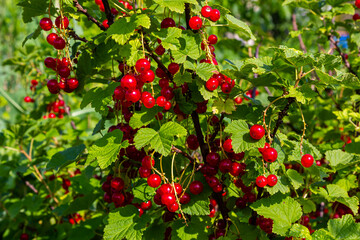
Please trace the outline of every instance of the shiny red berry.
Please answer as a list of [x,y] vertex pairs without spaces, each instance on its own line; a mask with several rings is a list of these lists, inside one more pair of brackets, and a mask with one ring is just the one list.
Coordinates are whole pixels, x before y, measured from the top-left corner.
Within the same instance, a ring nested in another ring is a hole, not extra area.
[[278,180],[276,175],[271,174],[271,176],[270,174],[267,178],[267,185],[271,186],[275,186],[276,185]]
[[51,30],[52,26],[52,22],[50,18],[42,18],[40,21],[40,26],[44,31],[48,31]]
[[189,24],[190,28],[194,30],[199,30],[202,26],[202,21],[200,17],[196,16],[195,16],[191,18],[190,17]]
[[53,42],[53,44],[51,45],[53,45],[55,49],[60,50],[64,49],[66,45],[66,44],[65,40],[61,37],[57,37]]
[[219,169],[222,173],[226,173],[231,171],[232,165],[232,161],[229,159],[224,159],[220,161],[219,164]]
[[53,45],[54,41],[58,36],[56,33],[50,33],[47,37],[47,42],[52,45]]
[[278,157],[278,153],[277,153],[276,149],[272,148],[268,148],[264,150],[263,150],[262,154],[263,158],[266,162],[272,163],[272,162],[276,161],[277,157]]
[[211,79],[207,80],[206,84],[206,88],[210,91],[213,91],[217,89],[219,85],[219,83],[217,79],[215,78],[209,78]]
[[224,150],[229,153],[233,152],[232,145],[232,140],[230,139],[228,139],[224,141],[223,146]]
[[253,139],[258,140],[262,138],[265,134],[265,130],[264,130],[263,126],[256,124],[257,125],[253,125],[250,129],[250,135]]
[[220,11],[217,9],[212,9],[211,13],[210,14],[210,20],[215,22],[219,20],[220,18]]
[[180,203],[182,204],[186,204],[190,202],[191,198],[189,194],[185,192],[180,198]]
[[243,99],[240,97],[236,97],[234,100],[237,105],[238,103],[238,105],[242,103]]
[[151,65],[149,61],[146,59],[140,59],[136,62],[135,66],[136,70],[140,73],[145,71],[150,70]]
[[170,18],[165,18],[161,23],[161,28],[163,28],[176,27],[176,23],[175,23],[174,19]]
[[167,206],[172,204],[176,202],[176,198],[174,194],[168,193],[164,194],[161,197],[161,202],[166,205],[167,205]]
[[190,184],[189,188],[190,192],[195,195],[196,195],[200,194],[203,190],[203,186],[202,182],[198,181],[194,181]]
[[220,155],[218,153],[214,152],[210,152],[206,157],[206,163],[207,163],[211,166],[216,167],[218,164],[220,160]]
[[256,184],[257,186],[262,188],[266,186],[267,185],[267,181],[266,177],[262,176],[258,176],[256,179]]
[[145,210],[149,210],[152,206],[152,201],[148,200],[150,201],[144,202],[143,201],[140,205],[141,209]]
[[301,159],[301,163],[303,166],[303,167],[307,168],[312,166],[314,162],[314,159],[312,155],[310,154],[307,154],[303,155]]
[[121,82],[121,87],[125,89],[126,90],[134,90],[136,88],[137,84],[136,78],[133,76],[128,74],[124,76],[123,76],[120,82]]
[[117,191],[121,191],[124,187],[125,183],[124,183],[123,179],[122,179],[118,177],[114,178],[113,178],[111,182],[111,188]]
[[164,107],[166,101],[167,101],[165,97],[161,96],[159,96],[156,100],[156,104],[160,107]]
[[147,70],[143,71],[140,75],[140,80],[145,83],[149,83],[153,81],[155,78],[155,73],[151,70]]
[[199,143],[196,135],[189,135],[186,141],[186,142],[188,146],[191,150],[195,150],[199,147]]
[[203,8],[202,6],[201,12],[202,16],[206,18],[209,18],[211,15],[212,8],[209,6],[204,6]]
[[55,21],[55,25],[58,27],[56,28],[67,29],[69,24],[69,19],[65,16],[63,16],[62,20],[61,17],[62,16],[58,16]]
[[217,43],[218,39],[216,35],[213,34],[209,36],[208,39],[209,44],[215,45]]
[[173,75],[175,75],[179,70],[179,64],[175,63],[170,63],[168,67],[168,71]]
[[155,174],[152,174],[148,177],[147,182],[150,187],[151,187],[155,188],[159,186],[160,186],[161,182],[161,179],[159,175]]
[[178,203],[175,202],[169,205],[167,205],[167,209],[171,212],[176,212],[179,208],[179,207]]

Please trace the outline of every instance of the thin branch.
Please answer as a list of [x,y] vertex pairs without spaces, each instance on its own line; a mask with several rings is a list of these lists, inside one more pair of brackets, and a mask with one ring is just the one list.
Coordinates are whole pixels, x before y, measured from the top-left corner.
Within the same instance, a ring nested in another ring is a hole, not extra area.
[[295,100],[295,98],[291,97],[286,99],[288,100],[286,101],[288,101],[286,105],[283,110],[278,113],[278,118],[274,129],[272,134],[271,135],[272,138],[274,138],[274,136],[275,136],[278,129],[283,122],[284,121],[282,121],[285,116],[287,116],[288,113],[286,112],[288,111],[290,106]]
[[182,151],[182,150],[179,149],[174,146],[172,146],[171,150],[176,153],[183,155],[185,157],[190,160],[191,163],[195,163],[196,168],[197,168],[199,164],[196,161],[196,160],[187,153]]
[[38,194],[38,191],[29,181],[25,180],[23,176],[21,176],[21,174],[17,172],[17,174],[19,177],[25,184],[26,185],[36,194]]
[[[298,37],[300,45],[300,47],[303,51],[305,54],[307,51],[307,50],[303,40],[301,34],[299,34]],[[292,21],[293,29],[294,31],[298,31],[298,28],[296,20],[296,15],[294,12],[292,15]]]
[[200,125],[198,113],[195,111],[193,111],[191,115],[193,123],[195,128],[197,139],[199,143],[199,144],[203,159],[205,159],[207,155],[209,152],[208,145],[205,143],[203,134],[201,129],[201,125]]
[[106,17],[108,21],[108,24],[109,26],[114,23],[114,17],[112,13],[111,12],[110,6],[108,0],[102,0],[102,2],[104,6]]
[[88,20],[89,20],[96,24],[101,30],[105,31],[106,29],[100,22],[88,13],[88,10],[83,8],[82,5],[79,4],[78,0],[73,0],[73,4],[76,9],[77,7],[77,11],[84,14],[86,17],[87,15]]
[[75,40],[79,40],[86,43],[89,41],[85,38],[83,38],[77,35],[74,30],[70,30],[69,32],[69,36],[70,36]]
[[333,44],[335,48],[342,58],[343,61],[346,67],[347,69],[348,67],[349,72],[355,75],[356,76],[357,76],[356,72],[352,69],[350,63],[346,57],[346,55],[341,49],[338,45],[338,41],[336,41],[334,40],[332,35],[331,34],[328,38],[331,43]]
[[147,54],[157,63],[159,68],[160,68],[166,73],[168,77],[171,81],[173,80],[173,76],[172,75],[165,66],[162,62],[160,58],[156,55],[154,54],[152,49],[150,47],[148,41],[144,39],[144,46],[148,53]]
[[214,133],[212,134],[209,140],[210,143],[214,141],[217,135],[220,130],[220,125],[221,125],[223,120],[225,116],[224,113],[222,113],[220,119],[219,118],[219,123],[216,125]]

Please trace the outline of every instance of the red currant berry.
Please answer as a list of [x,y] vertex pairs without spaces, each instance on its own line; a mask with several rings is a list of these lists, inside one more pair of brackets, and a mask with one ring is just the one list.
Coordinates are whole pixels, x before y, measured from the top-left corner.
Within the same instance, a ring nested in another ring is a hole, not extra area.
[[123,180],[124,179],[122,179],[118,177],[117,177],[113,179],[112,178],[111,184],[111,188],[117,191],[121,191],[124,187],[124,183],[125,184]]
[[50,18],[42,18],[40,21],[40,26],[44,31],[48,31],[51,30],[52,26],[52,22]]
[[356,0],[355,2],[355,6],[358,8],[360,8],[360,0]]
[[159,78],[166,78],[167,76],[165,72],[160,68],[158,67],[155,72],[156,76]]
[[179,208],[179,207],[178,203],[174,202],[176,203],[173,203],[169,205],[167,205],[167,209],[171,212],[176,212]]
[[47,68],[51,68],[52,69],[56,67],[56,63],[57,64],[55,59],[51,57],[47,57],[46,59],[45,57],[44,63]]
[[225,160],[221,160],[219,163],[219,170],[223,173],[227,173],[231,171],[232,165],[232,161],[229,159],[223,159]]
[[223,93],[228,94],[231,92],[232,88],[231,84],[230,84],[226,82],[225,82],[221,84],[221,89]]
[[186,141],[186,142],[188,146],[191,150],[195,150],[199,147],[199,143],[196,135],[189,135]]
[[166,98],[162,96],[159,96],[156,100],[156,104],[160,107],[164,107],[166,100]]
[[147,70],[143,71],[140,75],[140,80],[145,83],[149,83],[153,81],[155,79],[155,75],[153,71],[151,70]]
[[230,173],[231,175],[235,177],[240,175],[240,174],[244,172],[244,169],[243,165],[239,164],[241,163],[236,162],[232,162]]
[[276,176],[276,175],[271,174],[271,176],[270,174],[267,178],[267,184],[270,186],[274,186],[276,185],[278,180]]
[[50,93],[55,94],[59,93],[60,90],[59,87],[57,80],[53,79],[50,79],[47,83],[47,87]]
[[209,45],[210,44],[215,45],[217,43],[218,39],[216,35],[210,35],[208,38]]
[[303,167],[307,168],[312,166],[314,162],[314,160],[313,156],[309,154],[304,154],[306,155],[303,155],[301,159],[301,163],[303,166]]
[[155,165],[155,163],[154,159],[153,159],[149,156],[145,156],[142,160],[142,167],[150,169]]
[[262,176],[258,176],[256,179],[256,184],[257,186],[262,188],[266,186],[267,185],[267,181],[266,177]]
[[206,18],[209,18],[211,15],[212,8],[209,6],[204,6],[203,8],[202,6],[201,12],[202,16]]
[[354,21],[356,21],[360,19],[360,15],[357,13],[355,13],[352,18],[353,18]]
[[176,23],[175,23],[174,19],[170,18],[165,18],[161,23],[161,28],[163,28],[176,27]]
[[223,144],[223,147],[225,151],[229,153],[233,152],[232,145],[232,141],[231,139],[227,139]]
[[53,42],[53,45],[55,49],[60,50],[64,49],[66,45],[66,44],[65,40],[61,37],[57,37]]
[[161,182],[161,179],[159,175],[155,174],[152,174],[148,177],[147,182],[150,187],[151,187],[155,188],[159,186],[160,186]]
[[102,24],[107,30],[109,28],[108,21],[106,18],[102,23]]
[[168,79],[164,78],[159,80],[159,85],[162,89],[165,88],[169,87],[169,83]]
[[191,18],[190,17],[189,24],[190,28],[194,30],[199,30],[202,26],[202,21],[200,17],[196,16],[195,16]]
[[137,71],[137,72],[141,73],[145,71],[150,70],[151,65],[149,61],[146,59],[140,59],[136,62],[135,67]]
[[238,105],[242,103],[243,99],[240,97],[236,97],[234,100],[237,105],[238,103]]
[[176,194],[179,195],[182,193],[183,189],[181,185],[182,184],[176,183],[174,183],[174,186]]
[[25,97],[24,98],[24,102],[29,103],[33,101],[33,99],[31,97],[27,96]]
[[211,13],[210,14],[210,20],[214,22],[218,21],[220,18],[220,11],[217,9],[212,9]]
[[278,157],[278,153],[277,153],[276,149],[272,148],[268,148],[264,150],[263,150],[262,154],[263,158],[266,162],[272,163],[272,162],[276,161],[277,157]]
[[143,102],[144,106],[147,108],[153,108],[155,105],[155,98],[151,96],[150,96],[146,98],[145,98]]
[[141,209],[145,210],[149,210],[152,206],[152,202],[150,200],[146,202],[142,202],[141,205],[140,203]]
[[203,190],[203,186],[202,182],[198,181],[194,181],[190,184],[189,188],[190,192],[195,195],[196,195],[200,194]]
[[190,202],[191,198],[189,194],[185,192],[180,198],[180,200],[179,200],[181,204],[186,204]]
[[211,176],[206,179],[206,180],[209,186],[212,188],[219,184],[220,183],[217,177],[213,176]]
[[223,186],[220,184],[216,185],[216,186],[212,188],[214,192],[218,193],[222,191],[223,190]]
[[218,80],[214,78],[210,78],[206,83],[206,87],[209,91],[213,91],[217,89],[219,85],[219,84]]
[[58,16],[55,21],[55,25],[58,27],[56,28],[67,29],[69,24],[69,19],[65,16],[64,15],[61,22],[61,16]]
[[112,194],[112,203],[113,201],[115,205],[120,206],[123,204],[124,204],[125,200],[125,198],[123,194],[118,192],[116,192]]
[[31,85],[33,86],[37,86],[38,85],[38,81],[34,79],[32,80],[31,81]]
[[163,194],[161,197],[161,201],[164,205],[168,205],[167,206],[172,204],[176,202],[176,198],[174,194],[168,193],[167,194]]
[[161,91],[161,95],[165,97],[168,101],[172,99],[173,99],[174,95],[173,88],[169,87],[165,87],[167,88],[163,88]]
[[166,101],[164,105],[164,110],[168,111],[169,110],[170,110],[172,106],[171,102],[167,101]]
[[179,70],[179,64],[175,63],[170,63],[168,67],[168,71],[173,75],[175,75]]
[[151,176],[151,169],[143,167],[140,167],[139,170],[139,174],[141,178],[149,178],[147,177]]
[[165,53],[165,49],[161,44],[155,49],[155,53],[160,56],[164,54]]
[[71,78],[66,81],[66,85],[68,86],[70,90],[74,90],[78,87],[79,83],[77,79],[75,78]]
[[258,140],[262,138],[265,134],[265,130],[264,130],[263,126],[256,124],[257,125],[253,125],[250,129],[250,135],[253,139]]
[[53,45],[54,41],[58,36],[56,33],[50,33],[47,37],[47,42],[52,45]]
[[220,155],[218,153],[214,152],[210,152],[206,157],[206,162],[211,166],[216,167],[218,164],[220,160]]
[[24,233],[22,233],[20,237],[20,240],[28,240],[29,238],[28,234]]
[[123,76],[121,80],[121,87],[125,89],[126,90],[134,90],[136,88],[137,84],[136,78],[133,76],[128,74],[124,76]]

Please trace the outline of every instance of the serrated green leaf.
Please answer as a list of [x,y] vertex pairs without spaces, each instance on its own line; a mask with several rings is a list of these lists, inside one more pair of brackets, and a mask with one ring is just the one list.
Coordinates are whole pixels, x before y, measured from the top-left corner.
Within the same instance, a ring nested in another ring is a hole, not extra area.
[[178,13],[183,13],[185,9],[184,5],[185,3],[189,3],[197,5],[198,4],[196,0],[155,0],[153,1],[161,6],[169,8],[172,11],[174,11]]
[[213,114],[218,114],[223,113],[230,114],[234,111],[236,110],[235,104],[233,100],[231,99],[227,99],[225,102],[221,99],[219,98],[215,100],[212,106],[212,110]]
[[139,112],[135,112],[131,118],[129,124],[132,128],[137,129],[135,128],[140,128],[149,124],[154,120],[157,113],[162,111],[162,108],[156,106],[150,109],[144,108],[146,109],[143,109]]
[[277,194],[268,198],[262,199],[249,206],[260,215],[264,216],[266,218],[271,218],[274,222],[273,228],[273,232],[278,234],[282,236],[286,236],[287,231],[291,228],[292,224],[299,220],[301,218],[302,214],[301,208],[300,204],[290,197],[285,198],[281,195]]
[[24,23],[28,23],[31,22],[33,17],[39,16],[45,14],[47,14],[47,10],[49,5],[47,0],[24,0],[20,2],[17,5],[22,7],[23,9],[22,15]]
[[339,150],[331,150],[326,152],[325,155],[326,159],[329,161],[329,165],[333,168],[338,170],[345,167],[350,163],[351,163],[354,158],[354,156],[346,152],[341,151],[343,150],[337,149]]
[[161,45],[166,49],[176,50],[176,49],[180,47],[180,43],[178,39],[180,37],[181,37],[182,30],[176,27],[169,27],[171,28],[162,29],[158,32],[152,32],[151,34],[161,40]]
[[256,38],[253,34],[251,30],[247,24],[240,20],[229,14],[226,14],[225,17],[227,20],[230,28],[234,29],[238,31],[243,35],[254,40],[256,40]]
[[300,198],[297,200],[302,206],[303,210],[305,214],[313,212],[317,211],[316,210],[316,206],[314,202],[308,199]]
[[312,240],[312,237],[310,236],[310,232],[308,228],[302,225],[298,224],[294,224],[291,228],[289,232],[288,236],[291,236],[297,238],[305,238],[307,240]]
[[354,239],[359,239],[360,233],[360,224],[355,222],[354,218],[350,215],[346,215],[339,219],[330,219],[328,223],[328,228],[331,235],[336,239],[349,239],[347,240]]
[[182,211],[187,214],[192,215],[202,216],[206,216],[210,214],[209,207],[209,200],[208,196],[211,194],[211,190],[208,186],[204,186],[204,189],[202,194],[192,196],[190,201],[187,205],[182,205]]
[[288,169],[286,173],[286,174],[294,188],[296,190],[302,186],[303,186],[304,183],[303,176],[296,171],[292,169]]
[[47,170],[54,169],[57,171],[61,168],[66,166],[71,163],[75,161],[80,154],[85,150],[85,145],[83,144],[77,146],[69,148],[63,151],[57,153],[53,155],[51,159],[48,163],[46,167]]
[[237,153],[243,152],[254,148],[259,148],[264,146],[265,142],[265,138],[263,136],[263,138],[259,140],[255,140],[251,137],[249,133],[249,129],[248,125],[245,121],[241,120],[236,120],[231,123],[225,128],[225,132],[232,134],[232,144],[234,152]]
[[178,73],[175,75],[173,80],[175,84],[179,86],[184,84],[185,83],[191,83],[193,81],[192,74],[188,72],[183,73],[185,74]]
[[183,136],[187,134],[187,130],[179,124],[174,122],[168,122],[161,126],[160,130],[157,133],[155,130],[148,128],[143,128],[139,130],[135,136],[134,140],[136,149],[140,149],[148,145],[157,152],[165,156],[169,155],[171,151],[171,147],[175,136]]
[[184,240],[182,239],[190,240],[205,239],[208,237],[207,234],[208,230],[205,226],[210,223],[210,222],[200,217],[194,216],[193,216],[189,224],[184,224],[184,220],[178,220],[174,222],[173,221],[172,228],[173,230],[171,239],[176,240]]
[[272,195],[273,195],[278,192],[281,192],[283,194],[290,192],[290,188],[288,187],[289,183],[287,179],[283,176],[280,176],[276,185],[271,187],[266,187],[267,191]]
[[140,217],[138,210],[135,206],[131,205],[127,205],[127,206],[119,208],[114,211],[109,213],[109,217],[106,225],[104,231],[104,239],[108,240],[119,239],[125,239],[142,240],[142,235],[147,225],[150,220],[150,215],[145,214]]
[[89,148],[89,152],[88,161],[90,161],[96,159],[101,169],[104,169],[111,165],[117,158],[121,148],[125,148],[129,145],[127,141],[122,142],[123,133],[118,129],[108,133],[103,137],[98,140]]
[[196,70],[195,70],[197,74],[202,80],[206,81],[215,73],[213,72],[217,70],[216,69],[215,65],[207,63],[201,63],[196,66]]
[[181,37],[179,39],[180,47],[176,48],[178,49],[172,51],[174,62],[179,63],[184,63],[188,57],[192,59],[196,60],[201,56],[201,52],[200,45],[202,41],[202,40],[199,34],[195,34],[191,32],[183,32]]

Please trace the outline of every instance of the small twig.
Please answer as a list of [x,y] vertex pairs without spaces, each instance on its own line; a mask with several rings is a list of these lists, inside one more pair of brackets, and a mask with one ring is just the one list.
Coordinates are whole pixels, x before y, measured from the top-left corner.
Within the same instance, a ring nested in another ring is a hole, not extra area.
[[195,163],[197,168],[198,164],[197,162],[196,164],[196,160],[187,153],[182,151],[182,150],[179,149],[174,146],[172,146],[171,150],[176,153],[178,153],[182,155],[188,159],[189,159],[191,163]]
[[286,105],[283,109],[283,110],[278,113],[278,118],[272,134],[271,133],[271,138],[274,138],[278,129],[282,123],[284,121],[282,121],[284,117],[288,114],[287,111],[288,111],[290,106],[295,100],[295,98],[291,97],[286,99],[288,100],[288,101]]
[[38,191],[29,181],[25,180],[23,176],[21,176],[21,174],[17,172],[17,174],[19,177],[25,184],[26,185],[36,194],[38,194]]
[[102,0],[102,2],[104,6],[106,17],[108,21],[108,22],[109,27],[112,23],[113,25],[114,19],[114,17],[112,13],[111,12],[110,6],[108,0]]
[[88,10],[83,8],[82,5],[79,4],[78,0],[73,0],[73,4],[76,9],[77,7],[77,11],[84,14],[84,15],[88,17],[87,18],[98,26],[101,30],[105,31],[106,29],[100,22],[88,13]]
[[82,41],[83,42],[87,43],[89,41],[85,38],[83,38],[77,35],[74,30],[70,30],[68,33],[73,39]]
[[334,40],[332,35],[331,34],[328,38],[331,43],[335,46],[335,48],[340,55],[341,56],[346,68],[348,68],[349,72],[355,75],[356,76],[357,76],[356,72],[352,69],[350,63],[346,57],[344,51],[343,53],[341,49],[338,45],[338,41],[336,41]]
[[[307,51],[307,50],[303,40],[301,34],[299,34],[298,37],[300,45],[300,47],[303,51],[305,54]],[[292,21],[293,29],[294,31],[298,31],[298,28],[296,20],[296,15],[294,12],[292,15]]]

